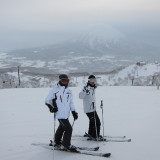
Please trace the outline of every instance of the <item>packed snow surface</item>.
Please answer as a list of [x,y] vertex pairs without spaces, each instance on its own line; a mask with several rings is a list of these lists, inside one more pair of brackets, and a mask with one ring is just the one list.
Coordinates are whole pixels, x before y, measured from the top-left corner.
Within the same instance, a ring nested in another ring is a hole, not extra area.
[[[106,143],[100,142],[91,142],[85,141],[79,138],[72,137],[72,144],[78,146],[85,146],[89,147],[98,146],[101,148],[98,152],[112,152],[110,159],[115,160],[158,160],[160,155],[159,153],[160,143],[160,129],[159,125],[160,119],[160,91],[153,87],[98,87],[96,92],[97,108],[98,115],[102,120],[100,105],[100,101],[103,100],[104,104],[104,121],[105,135],[120,136],[126,135],[124,136],[133,140],[130,142],[110,142]],[[4,160],[69,160],[73,159],[80,160],[89,160],[106,159],[104,158],[99,158],[87,155],[83,155],[49,150],[41,146],[33,146],[32,143],[44,143],[48,144],[49,140],[53,138],[54,124],[53,114],[50,113],[48,109],[44,104],[45,98],[50,90],[50,88],[26,89],[16,88],[18,89],[1,89],[0,92],[0,159]],[[78,134],[83,135],[88,129],[88,121],[87,117],[83,112],[83,106],[82,101],[78,97],[78,93],[81,91],[82,87],[74,87],[76,88],[71,88],[73,92],[76,109],[79,114],[79,119],[74,123],[73,132],[73,136]],[[70,123],[73,123],[72,115],[70,115]],[[58,125],[58,121],[56,121],[56,128]],[[101,133],[102,135],[102,128]]]

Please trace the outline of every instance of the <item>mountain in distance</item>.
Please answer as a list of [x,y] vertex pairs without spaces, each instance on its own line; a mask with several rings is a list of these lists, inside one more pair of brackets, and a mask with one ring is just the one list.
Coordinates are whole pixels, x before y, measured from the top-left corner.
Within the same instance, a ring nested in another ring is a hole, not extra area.
[[9,52],[9,56],[14,57],[9,63],[10,66],[14,64],[19,65],[23,68],[37,72],[54,73],[60,73],[65,72],[63,73],[80,72],[101,72],[110,71],[120,67],[126,66],[130,64],[134,63],[139,60],[149,60],[156,57],[157,61],[157,54],[160,49],[158,46],[154,46],[151,44],[143,43],[133,39],[125,34],[117,30],[112,27],[105,25],[100,25],[98,26],[93,26],[90,28],[78,33],[71,37],[67,40],[59,43],[47,46],[35,48],[16,50]]

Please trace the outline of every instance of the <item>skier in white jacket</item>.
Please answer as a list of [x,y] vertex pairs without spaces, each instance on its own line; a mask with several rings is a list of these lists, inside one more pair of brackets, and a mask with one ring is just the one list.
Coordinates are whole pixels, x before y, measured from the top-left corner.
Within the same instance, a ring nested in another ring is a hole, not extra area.
[[[75,110],[75,109],[73,101],[73,96],[71,91],[69,87],[68,86],[69,80],[67,75],[65,74],[61,74],[59,77],[59,81],[50,92],[47,97],[45,101],[45,103],[48,107],[51,113],[55,113],[56,115],[56,120],[57,118],[59,122],[59,126],[55,134],[54,140],[55,144],[54,146],[58,148],[59,147],[62,149],[74,151],[76,151],[76,147],[72,145],[71,144],[72,128],[68,119],[70,115],[70,111],[71,111],[74,118],[74,120],[78,119],[78,114]],[[63,138],[62,142],[61,143],[62,136]]]
[[100,120],[96,111],[96,107],[95,94],[95,89],[97,88],[96,83],[96,77],[94,75],[90,75],[88,78],[88,82],[87,83],[83,88],[81,92],[79,94],[79,98],[84,100],[83,101],[84,112],[84,114],[85,112],[89,119],[89,124],[88,135],[94,139],[95,140],[101,140],[102,138],[102,136],[100,134],[100,127],[101,125]]

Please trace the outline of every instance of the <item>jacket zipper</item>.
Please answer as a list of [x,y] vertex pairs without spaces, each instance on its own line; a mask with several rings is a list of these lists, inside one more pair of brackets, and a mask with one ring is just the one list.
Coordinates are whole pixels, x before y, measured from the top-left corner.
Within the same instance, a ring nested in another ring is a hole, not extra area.
[[[62,104],[62,96],[60,94],[60,98]],[[63,95],[64,96],[65,89],[64,88]]]

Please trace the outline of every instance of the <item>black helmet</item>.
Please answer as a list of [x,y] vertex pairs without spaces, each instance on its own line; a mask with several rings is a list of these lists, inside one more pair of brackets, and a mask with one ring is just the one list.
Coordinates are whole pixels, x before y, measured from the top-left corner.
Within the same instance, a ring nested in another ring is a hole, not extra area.
[[95,79],[97,78],[93,75],[91,75],[87,78],[90,79]]
[[88,82],[92,82],[96,83],[96,77],[94,75],[90,75],[88,78]]
[[64,79],[69,80],[68,76],[66,74],[63,74],[59,75],[59,80],[60,80]]

